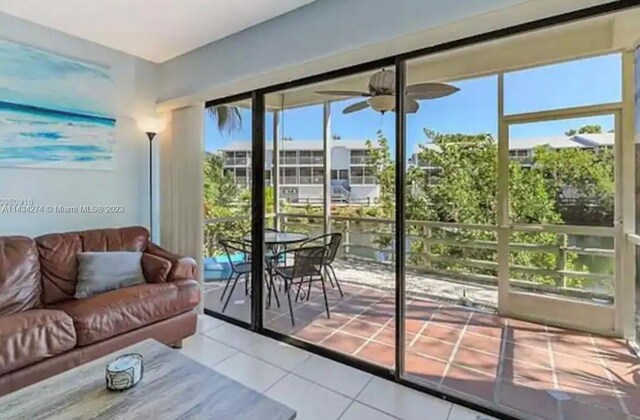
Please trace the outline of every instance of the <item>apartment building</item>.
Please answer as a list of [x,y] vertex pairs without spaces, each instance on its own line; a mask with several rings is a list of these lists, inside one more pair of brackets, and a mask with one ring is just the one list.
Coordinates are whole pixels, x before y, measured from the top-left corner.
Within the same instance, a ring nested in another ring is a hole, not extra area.
[[[324,167],[324,150],[322,140],[284,140],[279,144],[280,163],[280,177],[279,181],[281,198],[292,203],[304,203],[317,204],[323,201]],[[351,140],[333,139],[331,143],[330,165],[331,169],[332,201],[356,204],[372,204],[378,201],[380,189],[371,164],[370,150],[367,146],[366,140]],[[219,150],[225,157],[224,172],[233,177],[238,185],[249,188],[251,181],[251,145],[249,141],[236,141]],[[272,143],[268,141],[265,169],[265,178],[267,185],[273,185],[274,156]]]

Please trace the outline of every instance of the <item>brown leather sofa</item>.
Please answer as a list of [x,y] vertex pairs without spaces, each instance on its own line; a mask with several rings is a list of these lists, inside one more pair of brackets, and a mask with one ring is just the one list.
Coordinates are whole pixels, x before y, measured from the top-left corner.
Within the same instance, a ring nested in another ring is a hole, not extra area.
[[[46,235],[33,239],[20,236],[0,237],[0,395],[6,394],[145,339],[152,338],[169,345],[180,346],[181,340],[195,333],[197,316],[194,310],[200,300],[200,293],[196,277],[197,266],[192,259],[179,257],[151,243],[148,231],[140,226]],[[74,299],[78,270],[77,254],[84,251],[143,251],[142,262],[146,283],[108,292],[81,300]]]

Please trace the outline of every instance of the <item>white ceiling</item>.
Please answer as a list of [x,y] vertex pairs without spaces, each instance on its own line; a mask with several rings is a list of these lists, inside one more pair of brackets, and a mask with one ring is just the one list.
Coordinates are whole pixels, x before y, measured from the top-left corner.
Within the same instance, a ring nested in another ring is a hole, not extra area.
[[0,0],[0,11],[27,20],[134,55],[156,62],[162,62],[305,5],[316,0]]

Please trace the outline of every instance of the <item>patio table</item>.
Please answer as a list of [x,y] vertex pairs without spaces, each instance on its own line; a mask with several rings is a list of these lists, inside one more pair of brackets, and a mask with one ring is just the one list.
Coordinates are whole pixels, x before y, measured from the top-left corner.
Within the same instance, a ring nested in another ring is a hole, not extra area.
[[[264,243],[268,246],[279,246],[277,245],[285,246],[302,242],[306,241],[309,237],[307,235],[299,233],[267,231],[264,235]],[[243,238],[243,241],[249,243],[251,242],[251,233],[247,233]]]
[[[265,272],[269,275],[272,286],[273,284],[274,269],[275,267],[273,263],[276,255],[282,250],[286,250],[288,245],[292,245],[303,242],[309,239],[308,235],[297,233],[286,232],[266,231],[264,234],[264,242],[267,247],[271,249],[271,254],[266,256],[266,263]],[[242,239],[244,242],[251,243],[251,233],[247,233]],[[271,303],[271,288],[269,288],[269,295],[267,301],[267,307],[270,307]],[[279,307],[279,301],[276,290],[272,291],[276,297],[276,301]],[[279,261],[275,261],[275,265],[277,265]]]

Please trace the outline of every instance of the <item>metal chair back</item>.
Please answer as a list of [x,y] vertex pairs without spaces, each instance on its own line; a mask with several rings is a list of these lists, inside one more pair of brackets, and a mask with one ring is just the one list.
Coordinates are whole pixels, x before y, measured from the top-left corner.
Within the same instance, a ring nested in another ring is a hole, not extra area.
[[[232,269],[236,272],[236,267],[240,264],[250,261],[251,253],[251,247],[248,243],[240,241],[228,239],[221,239],[219,242],[225,251],[226,254]],[[236,253],[241,253],[243,256],[243,260],[239,262],[233,260],[232,255],[232,254]]]
[[296,278],[320,275],[324,263],[326,252],[326,247],[322,246],[318,246],[314,247],[308,247],[300,248],[290,251],[290,252],[294,254],[294,259],[292,277]]
[[338,252],[342,238],[342,233],[332,233],[330,234],[322,235],[311,239],[301,244],[301,247],[306,247],[307,244],[316,244],[322,243],[326,249],[326,253],[324,263],[327,264],[332,264]]
[[332,264],[338,252],[342,239],[342,233],[333,233],[325,236],[329,236],[330,240],[327,246],[327,253],[325,257],[325,264]]

